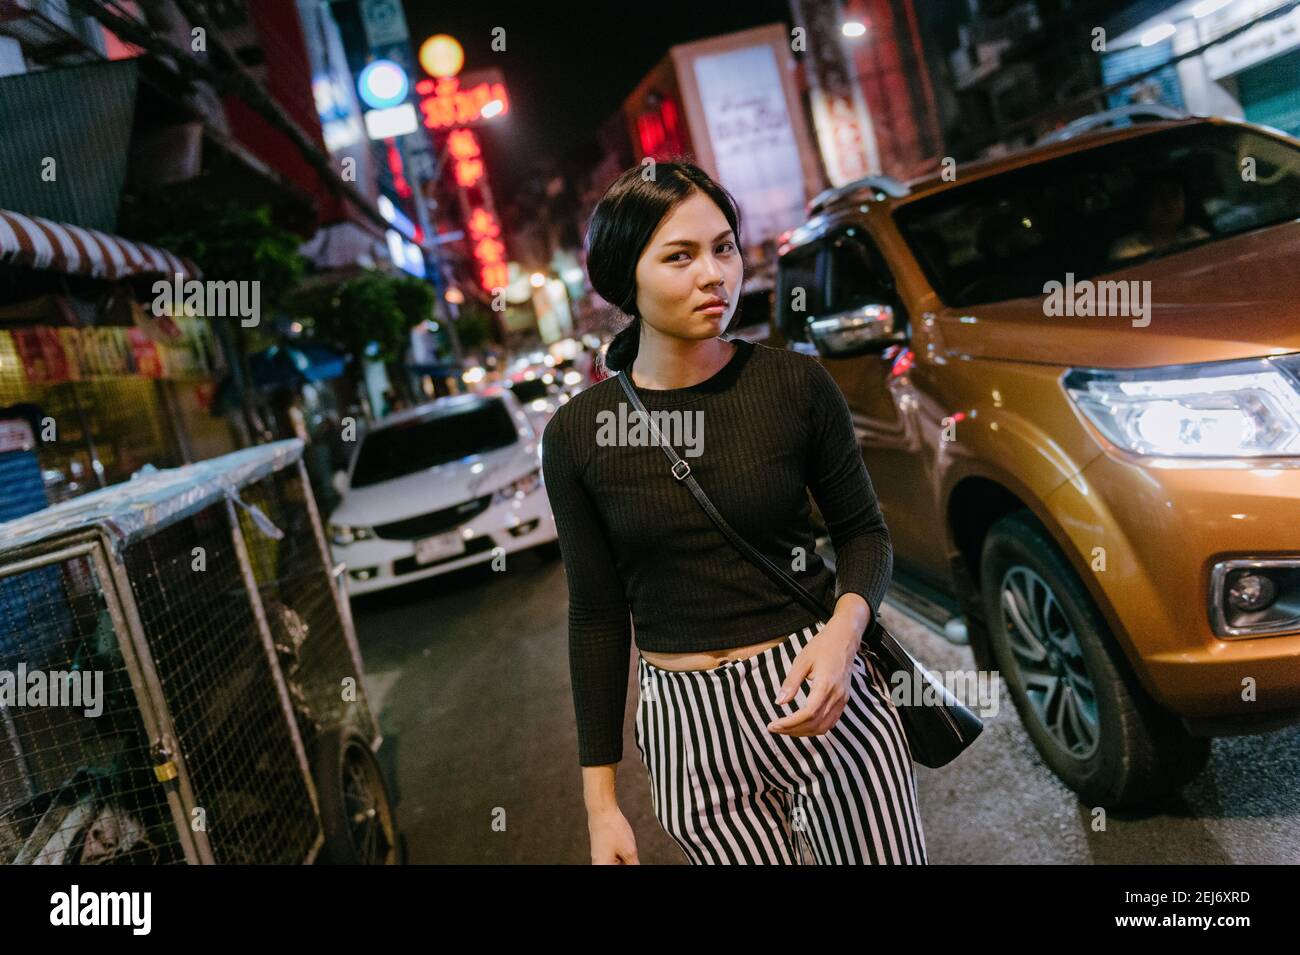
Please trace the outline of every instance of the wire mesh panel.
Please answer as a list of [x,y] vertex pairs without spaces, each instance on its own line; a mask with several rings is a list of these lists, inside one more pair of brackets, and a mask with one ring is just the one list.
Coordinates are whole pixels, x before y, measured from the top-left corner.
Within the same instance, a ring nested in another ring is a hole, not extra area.
[[124,563],[164,699],[168,707],[198,806],[203,810],[214,862],[222,863],[300,863],[307,858],[320,835],[320,824],[312,803],[250,597],[244,583],[225,506],[216,504],[126,547]]
[[272,633],[293,698],[303,737],[308,746],[321,730],[351,725],[369,740],[374,731],[363,685],[346,639],[330,576],[313,529],[305,494],[309,492],[298,468],[285,468],[240,491],[244,503],[258,508],[284,535],[278,539],[265,531],[248,509],[239,509],[241,526]]
[[52,563],[0,577],[0,864],[165,864],[185,861],[164,785],[154,776],[155,763],[104,586],[88,553],[68,557],[51,554]]

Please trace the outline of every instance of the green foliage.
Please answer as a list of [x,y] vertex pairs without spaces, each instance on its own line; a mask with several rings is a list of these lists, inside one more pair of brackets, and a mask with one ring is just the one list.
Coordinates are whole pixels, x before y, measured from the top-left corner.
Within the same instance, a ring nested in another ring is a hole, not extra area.
[[263,310],[277,307],[292,290],[306,268],[306,259],[297,251],[303,240],[297,235],[274,224],[269,207],[248,208],[229,201],[213,202],[200,193],[190,192],[169,195],[166,200],[144,204],[131,224],[132,232],[145,240],[191,259],[198,265],[207,280],[259,281]]
[[432,316],[434,294],[430,285],[418,279],[406,276],[394,277],[378,271],[369,271],[335,287],[295,298],[290,306],[311,323],[316,338],[333,344],[358,357],[364,356],[369,345],[374,342],[379,352],[372,357],[385,362],[399,361],[403,356],[412,329]]
[[462,306],[460,316],[456,322],[456,329],[462,348],[469,350],[477,349],[490,338],[491,330],[491,320],[481,309]]
[[[383,361],[400,361],[408,343],[410,330],[433,315],[434,291],[426,282],[409,276],[394,276],[370,270],[341,284],[307,291],[297,288],[308,262],[298,251],[302,238],[275,225],[269,207],[248,208],[229,201],[215,202],[199,191],[172,193],[165,198],[139,204],[129,228],[132,235],[192,259],[210,280],[259,281],[263,312],[280,311],[303,317],[319,339],[334,344],[360,359],[373,341],[379,349],[373,357]],[[255,351],[277,342],[273,324],[265,322],[257,330],[245,331],[247,348]]]

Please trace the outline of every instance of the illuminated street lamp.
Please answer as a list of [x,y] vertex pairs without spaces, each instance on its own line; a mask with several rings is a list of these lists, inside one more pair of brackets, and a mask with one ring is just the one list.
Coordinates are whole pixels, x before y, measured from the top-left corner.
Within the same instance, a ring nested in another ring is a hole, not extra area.
[[534,272],[530,277],[530,284],[535,288],[540,288],[546,284],[546,278],[544,274],[540,272]]
[[859,21],[847,21],[841,25],[841,33],[847,38],[855,39],[864,36],[867,31],[865,24]]
[[421,65],[430,76],[445,78],[455,76],[461,69],[464,63],[464,52],[460,44],[452,37],[446,34],[437,34],[427,38],[421,45],[417,56]]

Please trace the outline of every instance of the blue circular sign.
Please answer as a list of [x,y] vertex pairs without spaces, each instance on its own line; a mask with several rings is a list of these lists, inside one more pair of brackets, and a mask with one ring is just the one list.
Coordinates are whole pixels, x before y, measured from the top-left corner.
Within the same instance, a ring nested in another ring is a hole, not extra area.
[[409,91],[409,80],[406,73],[401,66],[391,60],[381,59],[369,63],[362,71],[358,80],[359,93],[363,101],[372,108],[379,109],[395,106],[405,101]]

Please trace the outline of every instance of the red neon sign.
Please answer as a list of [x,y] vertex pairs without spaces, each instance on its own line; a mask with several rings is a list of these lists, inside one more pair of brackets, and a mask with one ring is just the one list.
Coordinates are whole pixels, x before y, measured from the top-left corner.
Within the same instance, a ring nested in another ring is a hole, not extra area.
[[478,157],[481,153],[477,141],[472,131],[468,129],[456,129],[449,134],[447,148],[452,157],[459,160]]
[[508,270],[506,264],[502,263],[483,266],[480,272],[480,280],[484,288],[489,291],[506,286],[508,281]]
[[500,233],[500,228],[493,214],[480,206],[472,210],[468,222],[468,226],[472,237],[476,240],[486,237],[498,237]]
[[458,161],[455,167],[455,174],[458,185],[465,188],[473,187],[484,175],[483,161],[475,159]]
[[481,206],[476,206],[471,210],[467,225],[473,241],[473,253],[480,266],[480,282],[487,291],[507,285],[508,275],[504,244],[500,240],[500,227],[494,214]]
[[401,198],[409,198],[412,194],[412,188],[405,177],[403,164],[400,151],[397,146],[395,138],[389,138],[385,140],[387,161],[388,166],[393,178],[395,191]]
[[460,187],[467,189],[473,187],[483,178],[485,171],[478,142],[470,129],[458,129],[451,132],[448,139],[448,152],[455,161],[454,170],[457,183]]
[[[421,79],[416,85],[423,124],[429,129],[436,130],[457,126],[463,126],[504,115],[509,111],[509,104],[503,82],[484,81],[461,89],[459,78],[452,77],[443,79]],[[494,101],[501,102],[501,109],[487,117],[482,116],[483,108]]]

